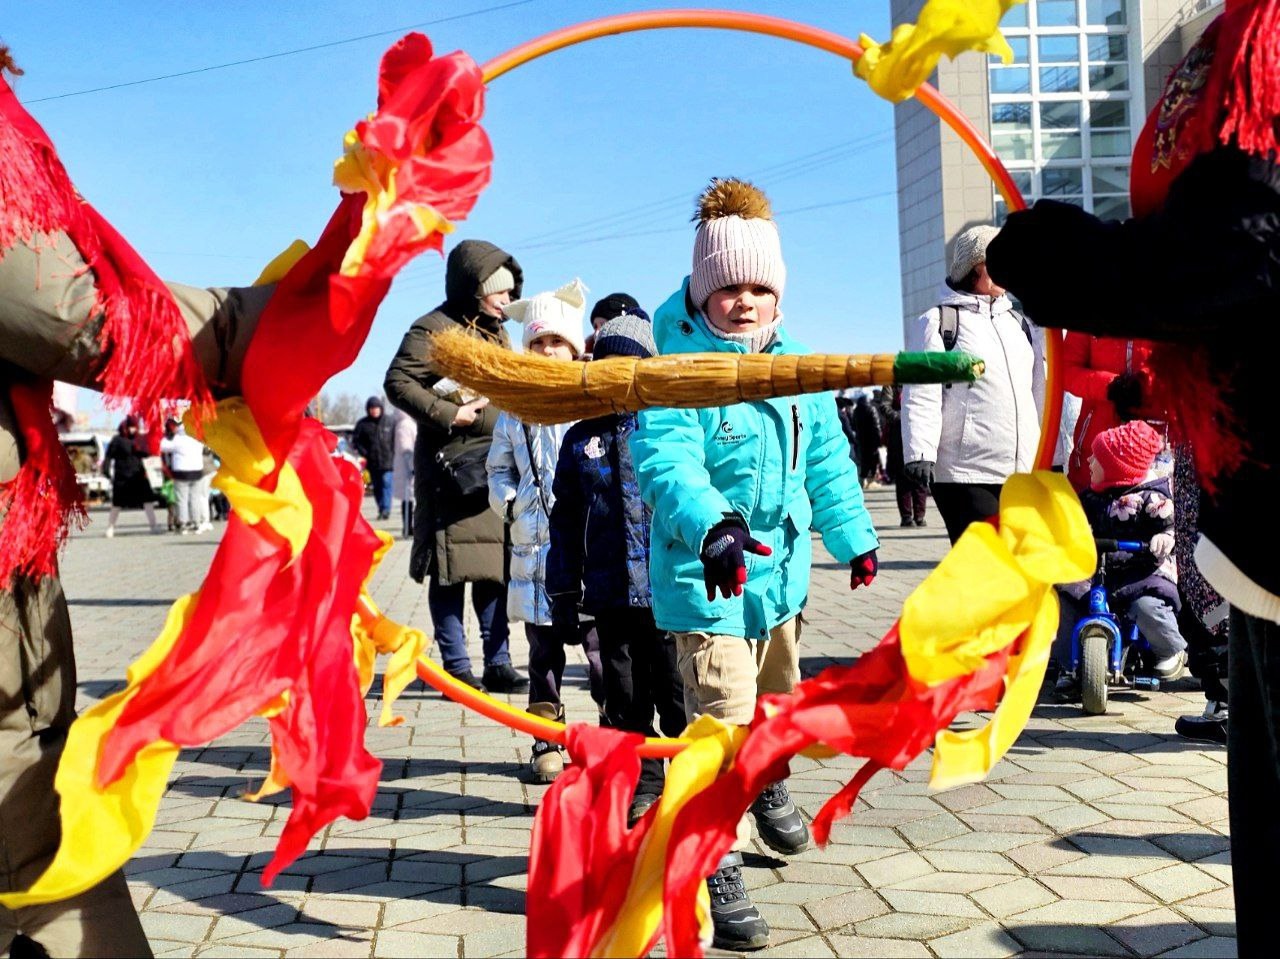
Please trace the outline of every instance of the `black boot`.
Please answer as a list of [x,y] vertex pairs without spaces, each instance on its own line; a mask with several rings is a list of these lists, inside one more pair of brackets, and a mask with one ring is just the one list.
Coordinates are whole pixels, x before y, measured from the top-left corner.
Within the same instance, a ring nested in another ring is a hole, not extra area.
[[808,848],[810,841],[808,828],[791,798],[784,779],[768,785],[751,806],[761,840],[772,850],[783,855],[793,855]]
[[744,885],[741,873],[742,854],[734,851],[722,858],[716,872],[707,880],[710,897],[710,907],[713,926],[713,946],[730,951],[757,950],[766,947],[769,941],[769,926],[752,903]]
[[475,689],[484,691],[485,687],[469,668],[464,671],[454,672],[450,670],[449,675],[455,679]]
[[514,669],[509,662],[497,665],[486,666],[483,673],[483,685],[489,692],[504,693],[510,693],[527,689],[529,685],[529,680]]

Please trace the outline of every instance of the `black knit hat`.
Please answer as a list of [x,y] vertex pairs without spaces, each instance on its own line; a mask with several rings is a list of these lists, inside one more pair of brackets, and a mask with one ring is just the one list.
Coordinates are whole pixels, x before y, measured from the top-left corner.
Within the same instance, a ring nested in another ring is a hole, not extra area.
[[652,357],[657,352],[651,322],[638,310],[612,320],[603,325],[596,334],[592,356],[595,361],[614,356],[633,356],[641,358]]
[[599,319],[611,320],[628,313],[641,309],[637,300],[628,294],[624,293],[612,293],[597,302],[592,309],[588,320],[592,322]]

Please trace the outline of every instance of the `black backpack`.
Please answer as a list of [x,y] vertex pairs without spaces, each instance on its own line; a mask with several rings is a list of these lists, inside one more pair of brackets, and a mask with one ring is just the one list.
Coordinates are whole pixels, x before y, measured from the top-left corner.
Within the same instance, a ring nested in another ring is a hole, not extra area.
[[[958,338],[961,312],[958,307],[951,305],[939,305],[940,314],[939,327],[945,350],[949,352],[955,348]],[[1023,331],[1030,344],[1034,345],[1033,336],[1030,323],[1024,315],[1014,309],[1013,314],[1020,320]]]

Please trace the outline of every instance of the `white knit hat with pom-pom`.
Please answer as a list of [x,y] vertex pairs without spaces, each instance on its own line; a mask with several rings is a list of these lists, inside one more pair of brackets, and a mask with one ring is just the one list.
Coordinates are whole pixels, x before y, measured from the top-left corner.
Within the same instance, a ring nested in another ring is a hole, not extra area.
[[700,310],[714,291],[721,288],[746,283],[762,285],[773,291],[780,302],[785,284],[786,270],[782,255],[779,236],[768,198],[756,187],[743,179],[713,179],[700,198],[694,218],[698,225],[693,254],[690,294],[696,307]]
[[585,341],[583,332],[587,289],[578,278],[554,291],[540,293],[532,297],[515,301],[503,308],[507,318],[523,323],[522,345],[527,350],[533,340],[542,335],[553,334],[559,335],[572,345],[576,355],[580,356],[585,350]]

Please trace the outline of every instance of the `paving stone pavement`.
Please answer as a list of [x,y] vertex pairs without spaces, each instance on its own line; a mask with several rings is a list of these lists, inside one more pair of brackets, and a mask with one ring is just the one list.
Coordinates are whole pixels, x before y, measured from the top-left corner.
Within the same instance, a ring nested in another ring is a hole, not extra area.
[[[1225,750],[1181,742],[1171,732],[1176,715],[1201,710],[1204,699],[1189,682],[1175,691],[1115,696],[1107,716],[1085,717],[1073,706],[1041,705],[1013,750],[984,783],[941,793],[928,791],[928,755],[901,773],[881,772],[869,784],[851,818],[836,826],[829,846],[783,862],[758,843],[745,871],[750,890],[775,930],[767,956],[971,956],[1053,955],[1206,957],[1235,955],[1227,816]],[[287,797],[254,805],[236,798],[265,775],[269,758],[266,723],[255,720],[205,748],[183,751],[149,841],[127,867],[131,889],[158,956],[513,956],[523,954],[525,873],[532,816],[544,789],[521,779],[528,740],[464,711],[416,683],[399,702],[405,725],[368,731],[368,743],[386,765],[374,810],[364,822],[338,821],[316,838],[311,851],[267,890],[258,881],[287,814]],[[101,538],[103,515],[95,513],[93,527],[71,540],[63,571],[77,640],[81,708],[122,687],[125,667],[159,631],[169,602],[199,584],[218,536],[147,536],[141,514],[126,514],[116,539]],[[927,529],[899,529],[890,490],[872,490],[868,498],[882,531],[881,575],[871,590],[848,591],[848,573],[816,545],[813,590],[803,641],[804,673],[852,659],[875,644],[896,617],[903,600],[946,550],[937,514]],[[406,578],[408,544],[399,541],[373,582],[373,595],[394,618],[427,626],[425,591]],[[810,816],[854,772],[851,760],[799,761],[790,785],[800,807]],[[581,653],[571,649],[567,698],[570,718],[593,718]],[[517,627],[512,652],[521,665],[528,651]]]

